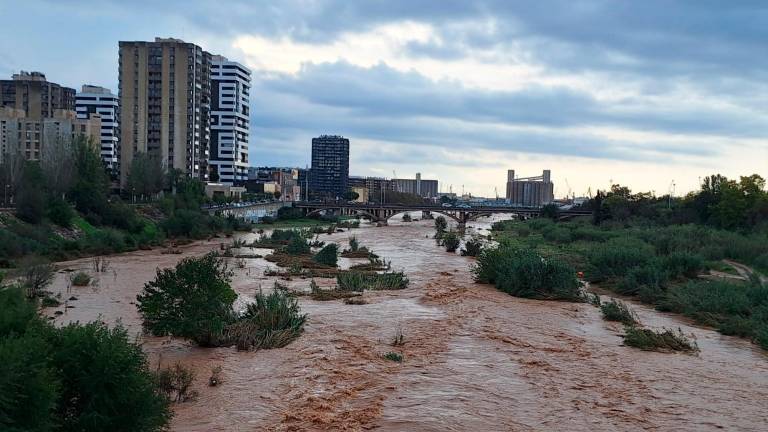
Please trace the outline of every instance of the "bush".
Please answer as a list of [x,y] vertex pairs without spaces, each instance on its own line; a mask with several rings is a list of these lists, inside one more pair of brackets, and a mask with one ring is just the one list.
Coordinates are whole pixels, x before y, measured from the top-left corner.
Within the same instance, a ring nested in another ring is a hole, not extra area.
[[629,237],[623,238],[613,238],[602,244],[596,245],[589,253],[589,262],[595,268],[595,273],[594,277],[598,279],[615,278],[620,278],[626,275],[632,268],[645,265],[655,257],[651,246],[640,240]]
[[401,272],[370,273],[366,273],[355,271],[350,271],[337,274],[337,286],[339,290],[344,291],[382,290],[397,290],[406,288],[409,282],[406,276]]
[[553,258],[545,259],[530,249],[517,249],[507,246],[501,246],[496,248],[485,249],[478,258],[476,266],[472,270],[477,282],[494,284],[500,290],[519,297],[547,299],[559,299],[575,301],[582,301],[582,296],[575,270],[565,263]]
[[210,253],[198,258],[186,258],[179,262],[174,269],[158,269],[155,280],[146,283],[143,290],[137,297],[137,307],[143,318],[144,329],[155,335],[172,335],[191,339],[203,346],[215,346],[221,344],[221,336],[226,326],[233,321],[232,305],[237,297],[229,282],[232,274],[227,267],[225,262],[214,253]]
[[636,315],[625,303],[612,298],[609,302],[604,302],[599,305],[604,319],[608,321],[615,321],[620,322],[626,325],[635,325],[639,323]]
[[622,279],[616,287],[616,291],[625,295],[637,295],[643,287],[662,288],[668,277],[667,273],[663,270],[660,264],[654,260],[643,266],[634,267],[627,272],[626,276]]
[[388,360],[400,363],[403,361],[403,355],[399,353],[393,352],[389,352],[383,355],[383,357]]
[[321,249],[313,258],[314,261],[320,264],[332,267],[336,267],[338,259],[338,246],[334,243],[330,243]]
[[359,248],[359,243],[357,239],[354,236],[349,239],[349,250],[352,252],[356,252]]
[[40,296],[45,288],[52,282],[55,275],[55,266],[45,259],[37,257],[28,257],[20,261],[17,273],[27,291],[27,297],[32,298]]
[[[0,429],[10,432],[35,431],[43,431],[52,430],[55,423],[52,413],[56,407],[58,391],[60,387],[53,370],[49,364],[49,348],[42,337],[32,334],[23,335],[15,334],[0,339]],[[26,301],[19,295],[19,300]]]
[[73,218],[75,217],[75,213],[70,205],[66,201],[59,197],[53,197],[48,202],[47,217],[54,223],[62,227],[67,228],[71,226]]
[[20,335],[24,333],[31,322],[37,319],[37,312],[34,303],[26,300],[22,288],[18,287],[4,287],[0,286],[0,319],[0,339],[13,334]]
[[699,351],[697,344],[689,339],[683,334],[681,328],[676,332],[669,329],[665,329],[658,331],[630,326],[625,327],[624,343],[625,345],[651,351],[665,351],[669,350],[673,351],[692,352],[690,353]]
[[173,367],[160,370],[156,372],[157,388],[170,400],[177,402],[183,402],[188,400],[194,395],[189,390],[195,378],[194,372],[177,362]]
[[458,248],[460,244],[460,240],[457,234],[453,231],[450,231],[442,236],[442,242],[447,252],[454,253]]
[[83,272],[78,272],[72,277],[71,281],[72,285],[77,286],[86,286],[90,283],[91,279],[91,278],[87,273]]
[[461,251],[461,256],[468,256],[477,257],[481,252],[483,243],[479,238],[474,237],[466,241],[464,247]]
[[662,258],[661,264],[662,266],[669,276],[673,278],[683,276],[689,278],[695,278],[704,267],[704,259],[699,255],[683,251],[676,251],[678,252],[673,252],[667,256]]
[[412,222],[412,219],[409,213],[404,213],[402,217],[402,221],[405,222]]
[[303,255],[310,254],[311,250],[310,246],[304,238],[297,236],[293,236],[289,241],[288,245],[284,248],[284,252],[290,255]]
[[438,234],[442,234],[447,228],[447,222],[444,216],[439,216],[435,218],[434,225],[436,230]]
[[268,295],[257,293],[255,298],[256,302],[248,304],[242,317],[226,328],[226,338],[230,343],[234,343],[240,350],[253,349],[264,349],[279,348],[287,345],[301,334],[306,320],[306,314],[302,315],[296,299],[288,295],[281,290],[276,290]]
[[52,365],[60,373],[61,385],[60,403],[56,412],[63,431],[155,431],[163,429],[172,415],[166,398],[157,392],[155,380],[148,367],[146,356],[139,346],[130,341],[127,331],[121,327],[110,329],[103,323],[90,323],[85,325],[71,324],[58,330],[52,341],[51,349]]

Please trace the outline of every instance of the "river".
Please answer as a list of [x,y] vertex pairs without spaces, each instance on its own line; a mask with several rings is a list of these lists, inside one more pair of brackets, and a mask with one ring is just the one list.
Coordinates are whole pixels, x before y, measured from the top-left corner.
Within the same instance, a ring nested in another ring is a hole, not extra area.
[[[592,305],[519,299],[473,282],[469,271],[474,259],[451,254],[435,246],[431,221],[404,223],[395,219],[385,228],[363,224],[361,228],[319,237],[324,241],[335,241],[345,246],[351,235],[408,275],[411,283],[406,290],[366,293],[367,305],[346,305],[339,301],[319,302],[301,296],[299,305],[310,317],[301,337],[285,348],[241,353],[232,348],[202,349],[181,340],[143,336],[134,302],[144,283],[154,277],[156,268],[171,267],[183,257],[198,256],[231,239],[216,239],[181,247],[183,254],[162,254],[160,250],[140,251],[107,257],[111,267],[89,287],[69,287],[67,270],[91,270],[91,258],[61,263],[52,290],[61,294],[71,308],[47,309],[57,324],[100,319],[110,324],[121,322],[141,342],[154,367],[179,362],[196,371],[196,400],[174,405],[173,431],[336,430],[503,431],[550,430],[589,431],[630,430],[766,430],[768,423],[768,357],[748,342],[693,325],[689,320],[631,303],[645,326],[679,328],[695,337],[702,352],[697,355],[646,352],[621,345],[621,326],[604,321]],[[233,288],[238,292],[240,307],[259,289],[270,290],[276,278],[264,277],[264,270],[275,266],[259,258],[247,259],[245,268],[234,268]],[[212,367],[221,366],[222,385],[207,387]],[[402,353],[405,360],[399,364],[381,357],[390,350]],[[405,335],[404,347],[389,346],[398,329]],[[294,289],[308,289],[309,280],[296,279],[287,283]],[[490,221],[472,223],[471,229],[485,234]],[[319,279],[320,286],[334,284],[331,279]],[[241,236],[252,241],[254,233]],[[268,250],[246,251],[267,254]]]

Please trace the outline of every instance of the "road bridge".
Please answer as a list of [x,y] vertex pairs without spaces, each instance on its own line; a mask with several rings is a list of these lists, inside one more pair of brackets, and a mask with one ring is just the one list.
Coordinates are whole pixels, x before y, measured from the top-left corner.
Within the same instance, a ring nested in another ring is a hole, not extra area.
[[210,215],[217,215],[225,217],[232,215],[237,218],[241,218],[248,221],[256,222],[265,217],[276,217],[279,209],[283,207],[290,207],[292,203],[288,202],[274,201],[275,202],[255,203],[237,203],[206,207],[203,209],[208,211]]
[[[420,211],[429,213],[434,212],[442,214],[456,221],[460,228],[465,226],[467,222],[495,214],[510,213],[522,218],[538,217],[542,213],[540,208],[505,206],[458,206],[444,207],[440,205],[428,204],[415,204],[411,205],[352,203],[341,201],[337,202],[295,202],[292,206],[302,209],[307,217],[323,213],[344,216],[358,216],[365,217],[375,222],[385,224],[389,218],[402,213]],[[590,211],[576,210],[564,210],[559,212],[559,217],[566,218],[591,215]]]

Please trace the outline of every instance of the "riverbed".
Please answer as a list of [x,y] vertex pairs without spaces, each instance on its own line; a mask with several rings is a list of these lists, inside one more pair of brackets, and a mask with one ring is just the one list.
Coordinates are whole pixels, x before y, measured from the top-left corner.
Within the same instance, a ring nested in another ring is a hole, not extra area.
[[[407,274],[411,284],[406,290],[365,293],[366,305],[346,305],[340,301],[321,302],[300,296],[300,306],[310,318],[301,337],[285,348],[244,353],[231,348],[202,349],[182,340],[144,336],[134,302],[144,283],[154,278],[156,269],[171,267],[184,257],[198,256],[232,241],[222,237],[181,247],[181,254],[164,254],[158,249],[110,256],[107,272],[94,274],[91,258],[62,263],[51,290],[68,300],[63,306],[46,310],[58,325],[99,319],[110,324],[122,323],[142,345],[154,367],[179,362],[195,370],[197,399],[174,405],[173,431],[333,430],[440,431],[567,430],[571,431],[654,430],[765,430],[768,423],[768,356],[748,342],[693,325],[688,320],[632,303],[642,322],[649,327],[679,328],[696,339],[701,351],[698,355],[647,352],[622,346],[622,327],[604,321],[592,305],[519,299],[472,281],[470,270],[474,259],[448,253],[434,244],[432,221],[406,222],[392,220],[386,228],[363,224],[360,228],[318,237],[346,247],[350,235]],[[277,267],[261,258],[247,258],[242,269],[232,260],[239,308],[259,290],[271,290],[277,278],[264,276],[264,270]],[[68,271],[88,270],[97,280],[87,287],[71,287]],[[220,386],[207,386],[212,368],[222,367]],[[308,290],[310,279],[295,279],[285,283],[292,289]],[[490,220],[472,223],[469,230],[486,235]],[[401,353],[405,360],[398,364],[382,357],[389,351]],[[390,341],[401,330],[406,344],[393,348]],[[270,250],[248,249],[244,253],[266,255]],[[332,279],[317,279],[321,287],[334,285]],[[241,238],[251,242],[257,235],[244,234]],[[341,266],[350,266],[350,260],[341,259]]]

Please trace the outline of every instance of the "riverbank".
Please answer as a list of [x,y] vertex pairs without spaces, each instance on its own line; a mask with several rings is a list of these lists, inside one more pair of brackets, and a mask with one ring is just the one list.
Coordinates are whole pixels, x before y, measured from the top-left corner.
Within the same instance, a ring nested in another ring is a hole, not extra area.
[[[300,308],[310,316],[303,335],[286,348],[244,353],[229,348],[203,349],[182,341],[142,336],[140,340],[154,365],[180,362],[196,371],[197,400],[174,405],[173,431],[228,430],[428,430],[556,430],[567,424],[569,430],[710,430],[721,429],[760,430],[768,419],[763,402],[768,396],[768,365],[765,354],[747,342],[691,324],[688,320],[632,303],[646,326],[678,328],[696,338],[702,352],[697,356],[645,352],[621,345],[621,327],[604,321],[591,305],[518,299],[472,281],[469,271],[474,259],[446,253],[432,240],[432,221],[404,223],[392,219],[389,226],[377,228],[364,223],[359,230],[320,235],[320,240],[346,244],[351,235],[407,275],[411,282],[406,290],[364,293],[367,305],[347,305],[340,301],[316,301],[300,296]],[[67,288],[67,273],[58,273],[52,289],[78,298],[68,303],[75,308],[46,310],[58,323],[99,319],[112,323],[120,320],[136,335],[142,330],[133,301],[145,282],[154,277],[155,269],[173,266],[181,258],[219,249],[223,239],[201,241],[180,247],[177,255],[144,250],[110,257],[111,271],[98,276],[97,284]],[[241,308],[256,290],[271,290],[277,278],[264,276],[264,270],[277,267],[261,258],[248,258],[243,268],[236,267],[233,282]],[[73,270],[90,269],[89,259],[64,262],[61,267]],[[290,289],[308,290],[310,279],[280,281]],[[215,366],[222,367],[220,386],[207,387],[207,380]],[[389,351],[403,354],[402,364],[383,358]],[[397,332],[402,331],[404,344],[391,346]],[[491,224],[477,221],[473,226],[485,233]],[[359,261],[342,258],[339,263],[344,269]],[[322,287],[335,284],[332,279],[316,279]],[[255,234],[234,234],[250,243]],[[270,250],[254,250],[248,253],[266,255]]]

